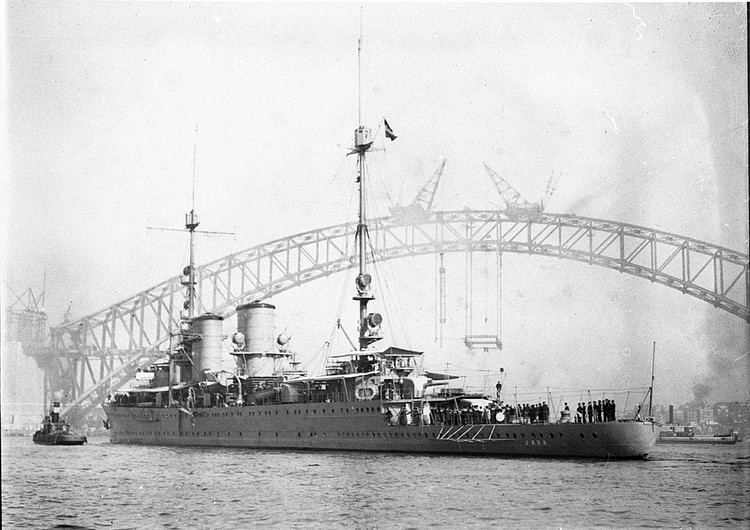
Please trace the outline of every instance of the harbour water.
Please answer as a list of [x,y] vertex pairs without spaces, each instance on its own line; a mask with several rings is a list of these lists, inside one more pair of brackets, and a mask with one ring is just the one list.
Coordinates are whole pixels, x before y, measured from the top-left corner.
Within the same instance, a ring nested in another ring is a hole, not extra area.
[[647,461],[607,461],[484,458],[375,454],[129,446],[110,444],[107,437],[90,437],[88,445],[77,447],[36,446],[28,437],[2,439],[2,528],[42,528],[67,527],[132,529],[151,528],[250,528],[260,526],[278,528],[618,528],[748,528],[750,524],[750,442],[728,446],[656,446]]

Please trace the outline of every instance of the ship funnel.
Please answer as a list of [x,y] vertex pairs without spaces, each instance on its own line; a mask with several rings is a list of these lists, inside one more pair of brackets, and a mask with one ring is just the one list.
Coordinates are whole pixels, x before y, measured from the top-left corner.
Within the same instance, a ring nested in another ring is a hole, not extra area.
[[237,320],[238,332],[243,334],[245,338],[245,350],[254,353],[271,352],[275,351],[275,335],[274,331],[275,321],[275,306],[271,304],[258,301],[253,301],[249,303],[241,305],[237,308]]
[[222,367],[222,339],[223,317],[209,313],[193,318],[191,327],[192,343],[191,349],[193,356],[192,381],[204,381],[206,371],[220,371]]
[[244,335],[244,345],[243,352],[235,352],[239,372],[243,375],[264,377],[273,375],[277,370],[275,361],[279,356],[276,346],[275,325],[275,306],[269,303],[261,302],[256,300],[237,307],[237,333]]
[[60,420],[60,402],[54,402],[51,414],[51,422],[54,423],[58,423]]

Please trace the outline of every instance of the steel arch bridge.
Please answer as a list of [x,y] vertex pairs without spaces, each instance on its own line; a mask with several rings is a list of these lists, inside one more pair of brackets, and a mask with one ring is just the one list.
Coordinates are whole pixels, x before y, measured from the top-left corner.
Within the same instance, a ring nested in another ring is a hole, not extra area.
[[[410,218],[384,217],[369,221],[372,250],[368,260],[380,261],[443,252],[510,252],[572,260],[626,273],[681,291],[750,322],[750,278],[747,254],[683,236],[631,224],[565,214],[542,214],[532,218],[509,217],[504,210],[434,211]],[[68,405],[64,411],[73,420],[82,418],[101,403],[111,387],[116,389],[132,376],[135,370],[165,356],[161,348],[169,344],[170,331],[178,329],[183,296],[182,278],[177,276],[98,312],[51,329],[51,346],[31,353],[45,373],[45,401],[64,395]],[[303,284],[356,266],[354,242],[356,222],[316,229],[264,243],[196,268],[197,311],[229,316],[234,313],[237,305],[246,301],[267,298]]]

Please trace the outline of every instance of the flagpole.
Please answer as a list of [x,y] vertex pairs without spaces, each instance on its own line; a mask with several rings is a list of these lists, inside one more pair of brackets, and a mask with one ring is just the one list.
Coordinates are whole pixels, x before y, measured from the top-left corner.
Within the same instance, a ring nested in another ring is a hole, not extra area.
[[361,50],[362,46],[363,24],[363,6],[361,6],[360,19],[360,35],[358,41],[358,124],[361,128],[362,124],[362,116],[361,93]]

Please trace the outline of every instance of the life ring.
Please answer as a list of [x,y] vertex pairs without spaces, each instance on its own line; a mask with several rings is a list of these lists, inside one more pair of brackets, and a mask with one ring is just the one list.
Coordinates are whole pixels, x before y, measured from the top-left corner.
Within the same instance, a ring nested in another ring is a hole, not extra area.
[[505,418],[504,412],[500,411],[496,413],[495,419],[499,422],[503,422]]

